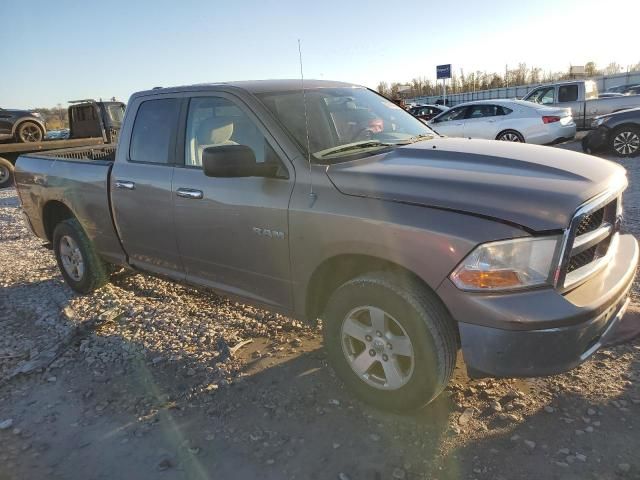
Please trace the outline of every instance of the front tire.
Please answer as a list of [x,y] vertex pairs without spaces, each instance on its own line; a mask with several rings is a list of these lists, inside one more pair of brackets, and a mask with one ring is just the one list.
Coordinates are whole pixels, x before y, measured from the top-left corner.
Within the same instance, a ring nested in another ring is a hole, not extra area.
[[56,226],[53,235],[53,248],[59,268],[67,284],[78,293],[87,294],[105,285],[109,281],[108,267],[100,258],[79,223],[76,219],[67,219]]
[[14,169],[12,164],[7,160],[0,158],[0,189],[6,188],[10,187],[13,183],[14,179]]
[[505,130],[497,135],[496,140],[504,141],[513,142],[525,143],[525,139],[520,132],[513,130]]
[[44,136],[44,132],[42,128],[36,123],[32,121],[26,121],[21,123],[18,127],[16,131],[16,141],[23,143],[28,143],[39,142],[43,140]]
[[614,130],[610,135],[609,144],[611,150],[616,156],[624,158],[636,156],[640,154],[640,129],[632,126],[623,126]]
[[452,375],[457,353],[457,340],[453,322],[448,313],[437,297],[414,279],[404,275],[379,272],[360,276],[342,285],[332,294],[322,317],[324,341],[328,356],[337,374],[353,392],[364,401],[380,408],[392,410],[412,410],[426,405],[442,392]]

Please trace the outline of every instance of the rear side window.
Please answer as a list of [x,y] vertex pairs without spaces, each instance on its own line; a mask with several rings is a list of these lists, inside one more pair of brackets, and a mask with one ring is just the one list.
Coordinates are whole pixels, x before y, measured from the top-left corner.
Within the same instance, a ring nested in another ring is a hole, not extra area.
[[144,101],[139,107],[133,128],[129,153],[130,161],[165,164],[170,163],[170,151],[171,139],[177,124],[179,108],[179,99],[159,99]]
[[562,103],[563,102],[570,102],[577,101],[578,97],[578,85],[565,85],[559,87],[558,92],[558,102]]

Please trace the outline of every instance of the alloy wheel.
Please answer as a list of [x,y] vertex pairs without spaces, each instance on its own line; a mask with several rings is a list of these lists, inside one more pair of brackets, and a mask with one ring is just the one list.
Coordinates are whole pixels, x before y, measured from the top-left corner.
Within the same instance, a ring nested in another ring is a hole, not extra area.
[[0,165],[0,185],[2,185],[8,181],[10,176],[10,173],[9,168],[4,165]]
[[22,141],[26,143],[37,142],[42,139],[42,134],[41,130],[37,126],[32,124],[28,124],[21,127],[20,132],[20,137]]
[[640,136],[638,133],[631,131],[622,131],[616,135],[613,141],[613,148],[619,155],[628,156],[635,154],[640,148]]
[[341,328],[342,349],[346,359],[351,368],[364,382],[373,387],[382,390],[396,390],[402,387],[410,380],[414,370],[415,356],[414,349],[410,338],[400,323],[385,311],[379,308],[370,306],[360,306],[349,312],[343,321]]
[[84,272],[84,261],[79,247],[72,237],[65,235],[60,240],[60,255],[63,266],[67,274],[75,281],[79,281],[82,279]]
[[511,132],[506,132],[500,136],[499,140],[513,142],[521,142],[521,141],[520,137],[516,134]]

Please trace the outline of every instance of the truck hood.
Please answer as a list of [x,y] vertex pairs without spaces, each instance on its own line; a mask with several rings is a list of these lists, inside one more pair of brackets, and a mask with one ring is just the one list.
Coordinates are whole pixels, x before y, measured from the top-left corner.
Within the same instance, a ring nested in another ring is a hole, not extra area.
[[498,141],[451,138],[437,138],[398,148],[388,153],[332,165],[327,168],[327,175],[339,191],[345,194],[453,210],[487,217],[519,225],[534,231],[554,230],[566,228],[576,210],[582,203],[609,188],[623,188],[626,184],[626,171],[617,164],[592,156],[555,148]]

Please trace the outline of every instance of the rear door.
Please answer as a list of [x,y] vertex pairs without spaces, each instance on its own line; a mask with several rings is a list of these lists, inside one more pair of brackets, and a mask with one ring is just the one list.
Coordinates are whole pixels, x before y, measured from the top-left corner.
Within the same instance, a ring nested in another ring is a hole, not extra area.
[[484,139],[495,139],[499,130],[500,120],[504,114],[501,106],[490,104],[480,104],[470,106],[467,111],[465,118],[464,133],[465,137]]
[[466,106],[452,108],[442,115],[434,119],[430,125],[438,134],[454,137],[462,137],[464,134],[464,127],[465,121],[464,119],[467,108]]
[[173,213],[172,181],[174,172],[176,133],[181,103],[181,98],[164,97],[138,101],[140,102],[131,106],[136,112],[131,134],[123,136],[118,149],[118,157],[111,174],[111,194],[115,224],[130,262],[135,267],[181,279],[183,270],[177,249]]
[[5,138],[12,135],[12,131],[13,125],[14,115],[8,111],[0,108],[0,136],[5,137]]
[[[287,310],[292,306],[289,255],[288,206],[294,183],[294,170],[275,141],[246,105],[234,96],[222,92],[208,93],[190,99],[187,115],[182,165],[176,167],[173,183],[177,240],[188,281],[204,285],[268,305]],[[202,151],[208,147],[234,144],[250,146],[258,162],[276,162],[280,168],[279,178],[250,177],[234,178],[215,178],[205,176],[202,169]]]

